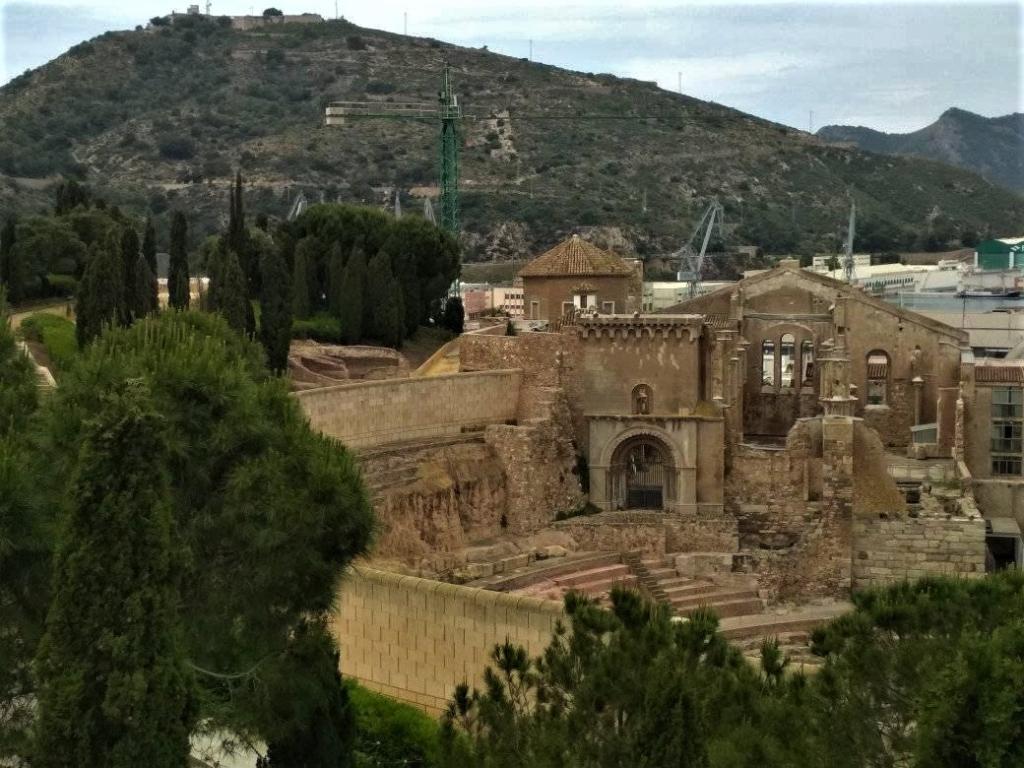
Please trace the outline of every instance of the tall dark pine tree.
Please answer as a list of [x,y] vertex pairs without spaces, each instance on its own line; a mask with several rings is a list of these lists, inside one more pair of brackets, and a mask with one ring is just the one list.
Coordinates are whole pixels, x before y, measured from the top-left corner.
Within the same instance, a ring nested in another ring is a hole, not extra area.
[[238,171],[231,192],[229,208],[229,219],[227,237],[228,247],[235,252],[247,281],[247,296],[256,297],[259,283],[259,265],[255,263],[253,249],[246,229],[243,199],[243,183],[240,171]]
[[403,325],[400,314],[402,309],[396,299],[396,282],[392,272],[390,255],[385,251],[381,250],[370,260],[367,271],[367,280],[366,297],[370,307],[371,317],[370,335],[380,343],[396,347],[401,345]]
[[123,277],[124,303],[121,321],[123,325],[130,325],[133,320],[142,315],[136,315],[136,311],[146,300],[136,296],[135,292],[139,282],[136,275],[137,265],[141,254],[139,240],[137,233],[131,225],[124,228],[121,238],[121,257],[124,270]]
[[80,347],[84,347],[101,333],[105,327],[119,323],[125,314],[124,273],[121,254],[121,241],[115,231],[102,240],[94,243],[89,252],[89,259],[78,290],[76,308],[76,336]]
[[339,316],[343,341],[348,344],[356,343],[362,340],[364,333],[364,305],[367,265],[364,251],[358,243],[354,248],[344,268],[340,296],[340,312]]
[[142,255],[146,262],[151,280],[150,288],[151,294],[147,302],[151,312],[157,310],[159,305],[158,292],[159,292],[158,279],[157,249],[155,228],[151,219],[147,218],[141,249]]
[[246,293],[246,280],[237,257],[222,238],[215,253],[213,267],[210,271],[209,293],[207,298],[209,310],[223,315],[230,326],[240,333],[247,332],[248,301]]
[[140,319],[157,310],[158,298],[156,277],[150,270],[147,260],[141,254],[136,257],[136,265],[134,274],[135,284],[132,293],[132,299],[134,304],[131,309],[134,319]]
[[17,256],[15,249],[17,238],[17,219],[16,215],[10,215],[6,219],[0,233],[0,283],[6,290],[8,300],[14,302],[24,298],[24,289],[23,272],[16,260]]
[[179,768],[188,762],[190,734],[196,710],[192,680],[182,654],[178,553],[173,541],[169,486],[164,470],[167,460],[162,424],[143,385],[131,382],[107,397],[83,441],[69,498],[71,504],[56,548],[52,602],[36,661],[39,681],[37,734],[32,764],[41,768],[84,766]]
[[170,235],[170,246],[168,275],[167,279],[169,306],[176,309],[188,309],[190,297],[190,280],[187,250],[187,221],[183,212],[175,211],[172,217]]
[[296,248],[294,259],[292,287],[293,303],[293,315],[297,318],[308,318],[311,313],[310,272],[311,266],[308,262],[306,248]]
[[328,303],[330,313],[334,316],[340,318],[342,313],[344,270],[344,261],[340,243],[335,243],[332,249],[328,267]]
[[261,259],[260,332],[260,340],[265,350],[269,367],[276,373],[282,373],[287,369],[292,323],[292,306],[291,281],[285,260],[279,249],[275,247],[264,249]]

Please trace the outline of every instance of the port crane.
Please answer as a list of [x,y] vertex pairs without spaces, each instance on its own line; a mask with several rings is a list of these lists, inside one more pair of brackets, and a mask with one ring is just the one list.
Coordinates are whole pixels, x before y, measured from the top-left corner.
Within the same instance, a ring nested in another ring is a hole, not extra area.
[[[688,242],[669,257],[680,260],[680,267],[676,275],[679,282],[688,282],[688,296],[692,298],[699,295],[708,246],[713,232],[717,225],[719,237],[723,237],[724,208],[717,199],[712,199],[693,232]],[[700,238],[699,251],[694,247]]]

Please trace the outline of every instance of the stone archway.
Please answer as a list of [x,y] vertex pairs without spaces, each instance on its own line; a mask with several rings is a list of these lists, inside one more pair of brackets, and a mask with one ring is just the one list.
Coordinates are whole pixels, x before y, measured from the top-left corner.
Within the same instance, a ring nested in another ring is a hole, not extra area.
[[673,462],[671,449],[661,439],[649,434],[640,434],[625,440],[615,449],[608,472],[608,498],[616,509],[666,509],[675,497],[675,487],[676,469]]

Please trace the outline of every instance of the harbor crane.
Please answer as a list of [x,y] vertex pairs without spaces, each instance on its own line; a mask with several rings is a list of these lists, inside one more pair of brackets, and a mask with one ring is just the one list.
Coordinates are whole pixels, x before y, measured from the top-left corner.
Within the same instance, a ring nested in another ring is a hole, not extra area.
[[854,245],[856,210],[855,200],[851,199],[851,205],[847,236],[845,244],[843,264],[844,280],[849,284],[854,283],[854,276],[855,272],[853,251]]
[[[688,283],[688,296],[692,298],[699,295],[705,262],[707,257],[707,249],[714,227],[718,227],[719,236],[723,237],[724,208],[717,199],[712,199],[701,218],[690,239],[682,248],[670,255],[671,258],[680,260],[680,268],[677,273],[677,280]],[[695,244],[704,232],[698,252],[695,248]]]
[[440,167],[439,182],[441,209],[441,227],[457,238],[460,230],[459,211],[459,160],[460,134],[459,125],[462,120],[474,120],[473,116],[463,114],[458,98],[453,89],[450,64],[444,61],[441,87],[436,105],[427,103],[367,101],[357,102],[332,102],[326,108],[326,126],[342,126],[350,119],[396,119],[435,122],[440,128]]

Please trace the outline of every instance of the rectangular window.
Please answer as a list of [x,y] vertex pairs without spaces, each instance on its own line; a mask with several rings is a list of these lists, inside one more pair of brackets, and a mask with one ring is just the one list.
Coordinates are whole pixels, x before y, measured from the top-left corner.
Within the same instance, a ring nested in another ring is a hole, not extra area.
[[1012,387],[992,388],[991,421],[991,447],[992,475],[1009,475],[1020,476],[1022,472],[1022,458],[1024,458],[1024,389]]
[[615,310],[614,302],[610,301],[603,301],[602,304],[602,314],[614,314]]

